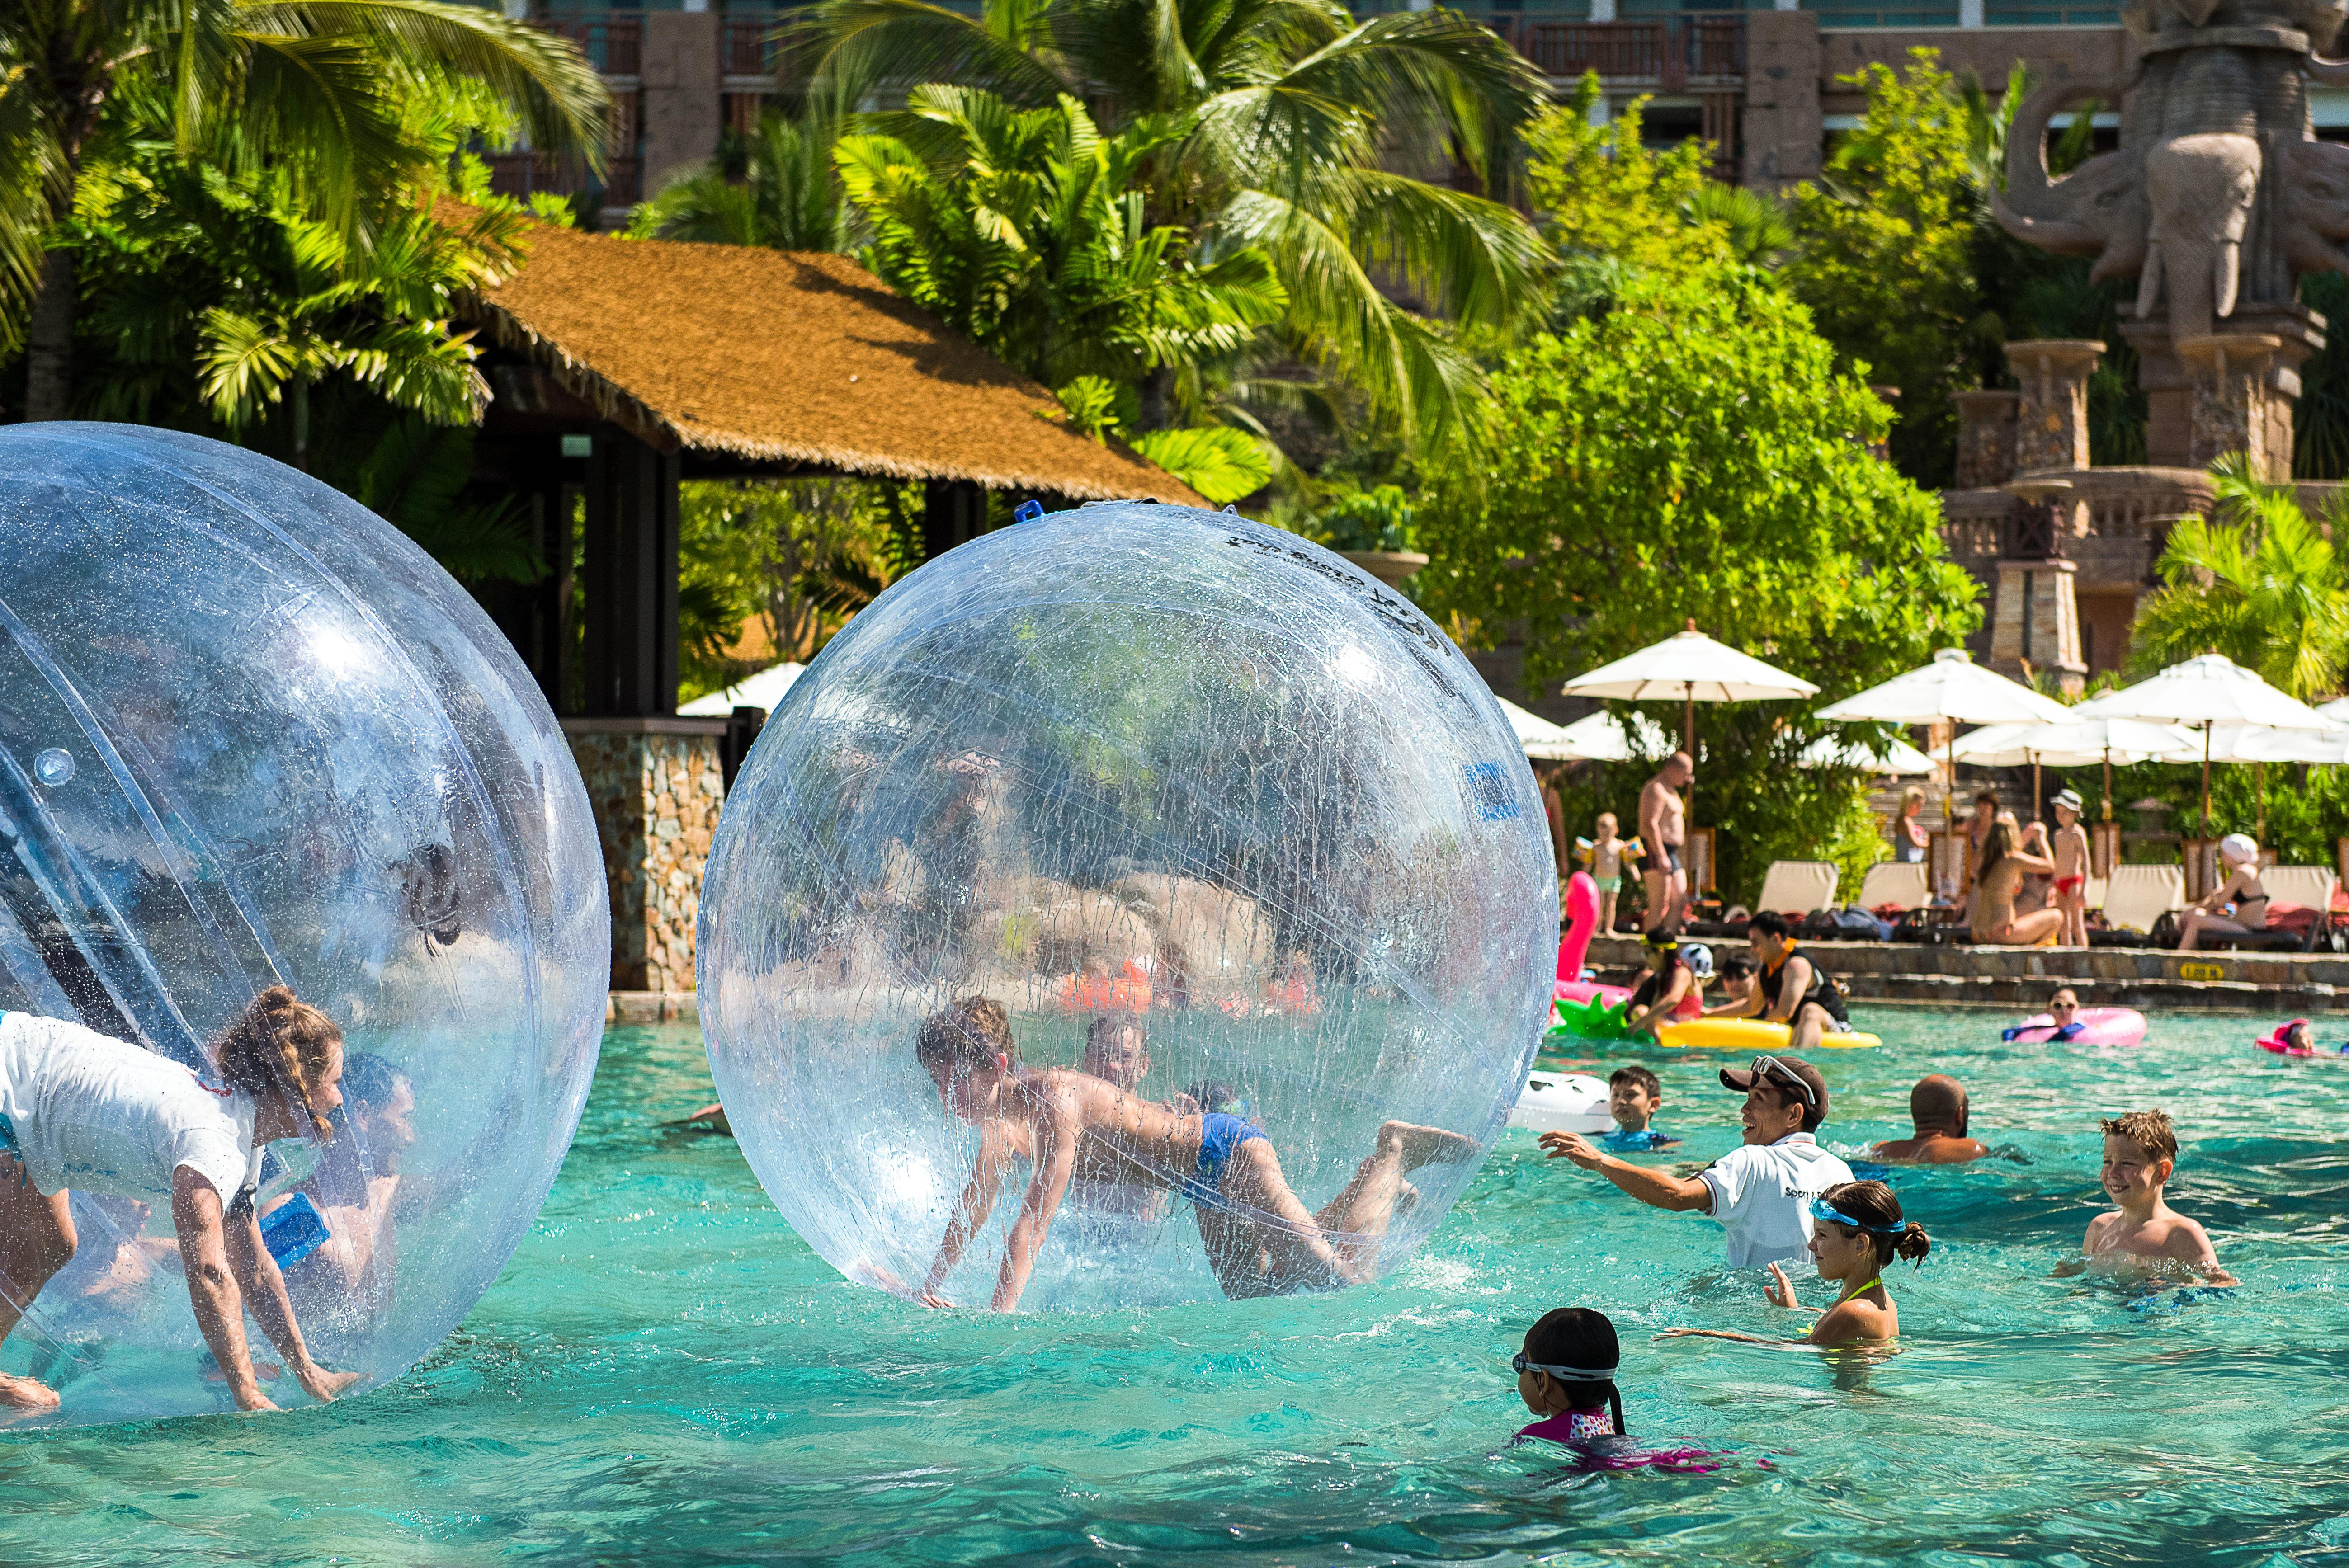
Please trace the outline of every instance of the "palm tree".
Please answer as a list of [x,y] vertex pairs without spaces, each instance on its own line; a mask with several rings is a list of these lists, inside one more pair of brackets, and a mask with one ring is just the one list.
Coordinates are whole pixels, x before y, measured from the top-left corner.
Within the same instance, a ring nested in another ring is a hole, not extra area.
[[326,224],[364,242],[381,197],[400,184],[415,146],[401,126],[402,110],[418,88],[485,89],[507,106],[531,143],[551,152],[600,160],[607,96],[598,77],[573,45],[493,10],[440,0],[11,0],[0,8],[0,349],[27,340],[29,417],[63,418],[70,408],[73,325],[78,297],[74,249],[59,241],[86,163],[99,145],[101,117],[121,112],[169,137],[181,157],[235,170],[266,166],[282,172],[300,201]]
[[839,116],[814,103],[795,119],[770,109],[733,158],[717,158],[702,170],[674,181],[630,215],[629,236],[775,248],[787,251],[851,253],[862,242],[856,210],[843,199],[832,152],[843,127]]
[[2215,650],[2298,698],[2339,689],[2349,654],[2349,573],[2325,532],[2349,527],[2349,500],[2333,500],[2321,526],[2301,508],[2293,487],[2258,479],[2240,454],[2213,466],[2221,521],[2190,516],[2173,526],[2157,568],[2165,585],[2141,605],[2132,631],[2132,662],[2146,673]]
[[988,0],[975,18],[926,0],[815,0],[802,26],[823,46],[815,88],[844,102],[939,81],[986,87],[1016,105],[1041,108],[1067,96],[1105,107],[1107,126],[1181,117],[1183,135],[1156,150],[1142,171],[1151,222],[1186,227],[1206,256],[1250,246],[1268,253],[1289,303],[1281,349],[1353,385],[1411,444],[1424,449],[1475,429],[1481,376],[1449,333],[1388,297],[1395,288],[1465,327],[1502,326],[1539,303],[1547,254],[1529,223],[1500,203],[1381,167],[1388,138],[1417,133],[1492,189],[1515,131],[1548,97],[1540,74],[1492,32],[1449,9],[1400,12],[1359,22],[1337,0]]

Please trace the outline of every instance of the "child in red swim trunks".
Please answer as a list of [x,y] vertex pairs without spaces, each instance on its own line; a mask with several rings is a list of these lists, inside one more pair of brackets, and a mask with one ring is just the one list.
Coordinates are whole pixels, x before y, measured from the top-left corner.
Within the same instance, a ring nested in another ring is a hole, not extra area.
[[2064,917],[2056,939],[2061,945],[2087,947],[2085,882],[2090,864],[2089,841],[2082,822],[2082,798],[2068,788],[2054,797],[2053,803],[2058,826],[2049,837],[2049,852],[2056,869],[2053,887],[2055,905]]

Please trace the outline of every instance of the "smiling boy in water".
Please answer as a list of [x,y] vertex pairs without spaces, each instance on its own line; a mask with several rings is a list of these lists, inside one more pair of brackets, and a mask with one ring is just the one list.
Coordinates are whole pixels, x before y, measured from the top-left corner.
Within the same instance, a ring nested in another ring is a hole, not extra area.
[[2101,1122],[2105,1143],[2101,1183],[2117,1205],[2116,1211],[2097,1216],[2087,1227],[2082,1249],[2085,1262],[2059,1268],[2058,1274],[2070,1274],[2088,1266],[2101,1271],[2171,1272],[2161,1265],[2177,1264],[2214,1284],[2236,1284],[2219,1264],[2212,1244],[2201,1224],[2169,1209],[2165,1198],[2166,1184],[2174,1172],[2178,1148],[2173,1124],[2164,1110],[2155,1109],[2133,1112]]

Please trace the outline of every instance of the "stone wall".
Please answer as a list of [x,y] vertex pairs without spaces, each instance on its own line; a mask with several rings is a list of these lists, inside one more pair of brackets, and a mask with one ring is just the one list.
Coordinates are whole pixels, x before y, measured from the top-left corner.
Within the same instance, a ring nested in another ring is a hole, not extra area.
[[[611,989],[625,991],[685,991],[695,984],[695,932],[702,878],[724,794],[715,726],[672,720],[567,720],[565,727],[590,798],[604,853],[612,908],[613,947]],[[686,731],[662,733],[652,726]]]

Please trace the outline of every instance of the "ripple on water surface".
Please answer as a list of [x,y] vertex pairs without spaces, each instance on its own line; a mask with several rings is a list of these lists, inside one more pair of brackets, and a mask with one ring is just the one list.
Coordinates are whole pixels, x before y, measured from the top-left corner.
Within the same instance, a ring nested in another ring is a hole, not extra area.
[[[1511,1133],[1429,1247],[1392,1280],[1337,1295],[1070,1318],[928,1314],[843,1282],[795,1240],[726,1140],[658,1130],[707,1092],[698,1042],[688,1029],[615,1029],[577,1144],[533,1234],[459,1334],[397,1386],[329,1410],[0,1439],[0,1563],[1268,1563],[1493,1562],[2349,1563],[2349,1354],[2340,1349],[2349,1163],[2340,1140],[2349,1070],[2255,1056],[2251,1019],[2157,1020],[2148,1045],[2126,1053],[1999,1044],[1992,1014],[1869,1013],[1887,1049],[1823,1057],[1835,1097],[1826,1139],[1848,1145],[1903,1129],[1908,1084],[1934,1068],[1958,1073],[1973,1092],[1976,1132],[2011,1158],[1892,1179],[1937,1245],[1922,1274],[1896,1274],[1906,1350],[1885,1365],[1837,1368],[1812,1355],[1648,1336],[1677,1323],[1781,1331],[1753,1275],[1727,1274],[1709,1221],[1647,1211]],[[1717,1475],[1571,1474],[1505,1441],[1524,1418],[1505,1367],[1526,1323],[1553,1305],[1599,1305],[1625,1330],[1627,1418],[1635,1434],[1688,1437],[1728,1457]],[[2156,1103],[2178,1116],[2188,1145],[2172,1199],[2208,1225],[2240,1290],[2135,1297],[2048,1274],[2095,1212],[2097,1116]],[[1734,1100],[1695,1059],[1663,1063],[1666,1125],[1698,1161],[1734,1144]]]

